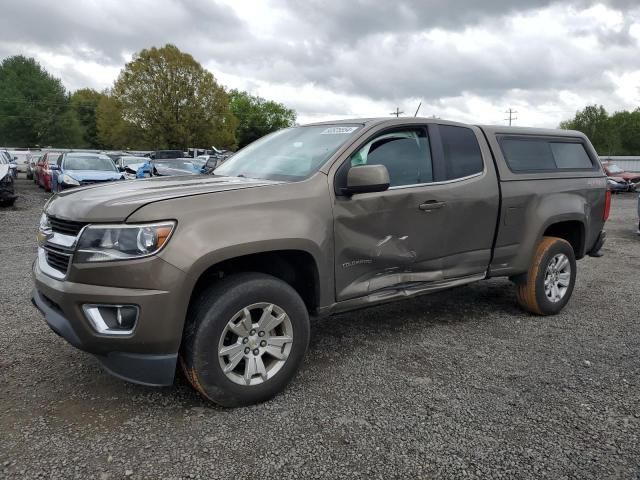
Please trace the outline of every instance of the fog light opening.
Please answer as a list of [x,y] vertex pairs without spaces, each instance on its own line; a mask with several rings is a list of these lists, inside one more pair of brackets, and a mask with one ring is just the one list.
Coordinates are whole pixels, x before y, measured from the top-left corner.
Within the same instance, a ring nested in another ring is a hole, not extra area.
[[82,307],[86,317],[92,326],[98,333],[112,335],[124,335],[132,333],[136,325],[139,313],[139,307],[136,305],[102,305],[86,304]]

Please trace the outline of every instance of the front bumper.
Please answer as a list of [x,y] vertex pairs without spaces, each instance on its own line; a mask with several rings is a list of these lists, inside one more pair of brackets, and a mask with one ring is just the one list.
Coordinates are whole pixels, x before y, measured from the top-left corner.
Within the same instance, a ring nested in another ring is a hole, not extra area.
[[[41,312],[50,328],[76,348],[93,354],[108,372],[122,379],[136,383],[153,386],[167,386],[173,384],[183,323],[176,318],[176,300],[170,291],[114,287],[77,283],[53,278],[41,272],[37,259],[33,266],[34,288],[31,301]],[[139,307],[139,315],[136,326],[131,334],[117,336],[99,333],[91,326],[81,307],[86,304],[133,304]]]

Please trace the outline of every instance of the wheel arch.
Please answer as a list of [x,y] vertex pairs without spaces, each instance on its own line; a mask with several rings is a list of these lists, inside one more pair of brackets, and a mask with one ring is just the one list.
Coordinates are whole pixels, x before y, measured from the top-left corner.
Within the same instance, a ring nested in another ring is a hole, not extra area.
[[540,237],[549,236],[560,238],[566,240],[573,248],[576,260],[584,257],[585,247],[585,233],[586,231],[585,224],[582,218],[574,218],[572,219],[564,219],[549,223],[544,230]]
[[301,296],[309,312],[314,312],[322,305],[333,303],[331,295],[333,287],[332,282],[320,281],[321,278],[332,278],[323,259],[322,252],[311,242],[301,240],[301,242],[279,241],[264,245],[264,241],[256,244],[238,245],[215,251],[198,260],[192,267],[188,273],[181,297],[185,299],[181,309],[184,313],[185,322],[189,312],[189,308],[200,291],[212,283],[233,273],[246,272],[266,273],[284,281],[293,287]]

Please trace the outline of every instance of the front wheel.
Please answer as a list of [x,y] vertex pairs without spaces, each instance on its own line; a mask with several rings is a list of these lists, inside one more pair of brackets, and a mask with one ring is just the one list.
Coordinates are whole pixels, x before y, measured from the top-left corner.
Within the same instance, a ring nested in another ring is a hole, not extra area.
[[294,376],[301,364],[308,345],[310,333],[309,320],[306,306],[295,290],[286,283],[272,276],[255,273],[243,273],[228,277],[204,292],[191,309],[184,335],[181,362],[185,374],[195,389],[212,401],[226,407],[233,407],[259,403],[269,399],[284,389]]
[[517,298],[520,305],[530,312],[540,315],[553,315],[559,313],[570,299],[575,283],[577,270],[574,251],[570,243],[560,238],[554,237],[544,237],[538,245],[531,264],[524,280],[517,285]]

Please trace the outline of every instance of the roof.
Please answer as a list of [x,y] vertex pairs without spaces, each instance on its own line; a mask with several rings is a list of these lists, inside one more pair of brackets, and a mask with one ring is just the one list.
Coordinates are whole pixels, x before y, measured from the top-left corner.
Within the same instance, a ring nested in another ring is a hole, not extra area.
[[[304,125],[306,126],[348,124],[361,124],[370,126],[376,124],[387,124],[391,126],[395,124],[420,123],[439,123],[453,125],[472,125],[447,120],[422,117],[377,117],[373,118],[359,118],[343,119],[331,121],[316,122]],[[474,125],[488,131],[498,134],[500,133],[511,134],[526,134],[562,136],[584,136],[581,132],[569,130],[537,128],[533,127],[521,127],[494,125]]]

